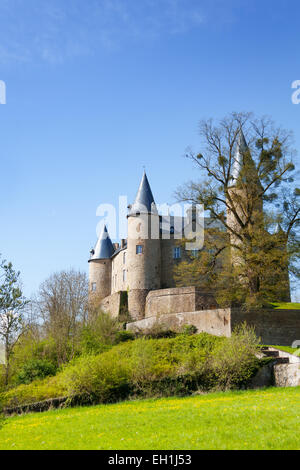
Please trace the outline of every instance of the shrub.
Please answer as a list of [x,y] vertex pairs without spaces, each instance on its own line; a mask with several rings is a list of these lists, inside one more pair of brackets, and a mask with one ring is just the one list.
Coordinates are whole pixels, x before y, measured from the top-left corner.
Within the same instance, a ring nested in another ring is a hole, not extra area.
[[120,326],[117,320],[113,318],[108,314],[102,312],[93,317],[87,326],[82,329],[80,343],[81,352],[84,354],[98,354],[110,348],[114,343],[115,345],[116,336],[120,330]]
[[16,379],[17,384],[28,384],[38,379],[42,379],[48,376],[52,376],[56,374],[57,370],[57,366],[47,360],[33,359],[24,364],[22,368],[19,372]]
[[198,330],[196,326],[187,324],[182,326],[179,332],[183,334],[190,335],[194,335],[196,334]]
[[61,380],[64,384],[67,390],[67,395],[71,397],[80,397],[82,403],[105,403],[112,402],[126,398],[129,394],[130,390],[130,383],[129,379],[130,375],[129,367],[125,357],[122,358],[117,351],[110,351],[97,356],[86,356],[81,358],[71,367],[66,368],[62,375]]
[[117,344],[128,341],[131,341],[135,339],[135,336],[133,332],[125,330],[121,330],[117,332],[115,336],[115,343]]
[[231,338],[223,339],[219,346],[210,357],[209,361],[210,367],[215,376],[216,384],[218,388],[225,389],[240,388],[245,386],[260,366],[260,362],[256,355],[259,349],[258,345],[259,341],[255,333],[254,329],[243,324],[234,331]]

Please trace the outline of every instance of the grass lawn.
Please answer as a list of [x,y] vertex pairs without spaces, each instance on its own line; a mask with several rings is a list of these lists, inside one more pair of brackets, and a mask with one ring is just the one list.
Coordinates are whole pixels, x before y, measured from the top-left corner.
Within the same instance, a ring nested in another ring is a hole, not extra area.
[[276,346],[269,346],[271,347],[288,353],[292,354],[296,356],[300,356],[300,348],[294,348],[286,346],[280,346],[274,345]]
[[285,303],[283,302],[279,303],[275,302],[277,303],[271,303],[272,306],[276,309],[300,309],[300,303]]
[[299,431],[300,413],[300,387],[294,388],[273,388],[257,391],[219,393],[190,397],[126,402],[112,405],[103,405],[92,407],[59,410],[43,413],[7,418],[0,430],[0,449],[82,449],[139,450],[143,449],[156,450],[227,449],[300,449],[300,435]]

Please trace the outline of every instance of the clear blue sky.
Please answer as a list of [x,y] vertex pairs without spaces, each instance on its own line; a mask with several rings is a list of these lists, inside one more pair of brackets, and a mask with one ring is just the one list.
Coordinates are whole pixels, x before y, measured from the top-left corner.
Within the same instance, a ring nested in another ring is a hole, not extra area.
[[145,165],[155,198],[159,202],[173,202],[173,193],[178,185],[195,176],[193,167],[182,157],[188,145],[197,150],[199,143],[197,131],[199,119],[212,116],[218,118],[231,111],[253,111],[258,114],[269,114],[282,126],[295,132],[296,147],[300,148],[300,107],[291,103],[291,83],[300,78],[299,30],[300,4],[295,0],[223,0],[0,0],[0,78],[7,84],[7,105],[0,105],[0,154],[1,158],[0,213],[0,252],[21,270],[25,293],[30,296],[53,271],[71,267],[87,270],[89,251],[96,239],[96,208],[101,202],[116,203],[119,195],[127,194],[131,201],[134,197]]

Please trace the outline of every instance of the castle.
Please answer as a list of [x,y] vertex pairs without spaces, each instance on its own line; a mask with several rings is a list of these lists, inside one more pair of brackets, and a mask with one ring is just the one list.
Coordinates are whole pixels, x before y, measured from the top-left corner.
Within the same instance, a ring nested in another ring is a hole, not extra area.
[[[200,223],[193,210],[185,217],[159,215],[147,176],[144,172],[134,203],[128,207],[128,238],[113,245],[105,225],[89,260],[89,275],[90,297],[97,299],[102,310],[117,318],[123,310],[129,312],[133,324],[140,328],[149,327],[161,314],[168,324],[185,322],[195,324],[201,331],[229,335],[235,322],[232,309],[219,309],[212,292],[203,291],[195,287],[176,287],[173,272],[174,265],[190,258],[183,246],[178,244],[178,238],[182,237],[183,227],[190,227],[191,234],[205,231],[209,227],[219,230],[224,230],[221,223],[206,217]],[[240,129],[232,172],[232,184],[230,195],[239,194],[240,190],[236,188],[236,183],[242,171],[245,151],[248,147],[242,130]],[[232,214],[227,212],[227,223],[236,223]],[[258,201],[257,211],[263,211],[263,203]],[[280,338],[281,342],[272,344],[283,344],[283,338]],[[287,301],[290,295],[288,291]]]
[[[96,297],[104,311],[109,311],[113,316],[117,316],[120,305],[121,293],[126,293],[128,310],[132,319],[137,320],[144,318],[148,306],[147,299],[152,291],[165,297],[171,288],[175,288],[173,269],[174,265],[188,258],[186,250],[177,244],[179,239],[190,230],[192,234],[201,233],[202,226],[192,209],[185,217],[175,216],[163,216],[158,214],[154,199],[146,173],[144,172],[134,203],[128,207],[129,211],[127,218],[128,222],[128,238],[121,241],[121,244],[113,244],[105,225],[95,247],[91,252],[91,257],[89,261],[89,268],[90,291],[92,296]],[[203,292],[197,299],[194,308],[201,304],[201,308],[207,307],[215,309],[216,303],[212,295]],[[206,217],[204,221],[204,227],[211,226],[222,228],[216,221]],[[194,295],[197,296],[196,289],[189,288],[194,291]],[[157,235],[154,233],[157,227]]]

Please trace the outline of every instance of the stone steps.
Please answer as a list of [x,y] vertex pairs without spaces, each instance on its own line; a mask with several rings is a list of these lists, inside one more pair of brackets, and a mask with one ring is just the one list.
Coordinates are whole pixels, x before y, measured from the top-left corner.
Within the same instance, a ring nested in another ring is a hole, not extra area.
[[275,365],[280,364],[289,364],[290,362],[290,361],[289,357],[284,357],[280,356],[280,351],[278,350],[271,349],[268,347],[262,347],[261,349],[261,353],[262,351],[264,357],[273,358],[275,362]]

